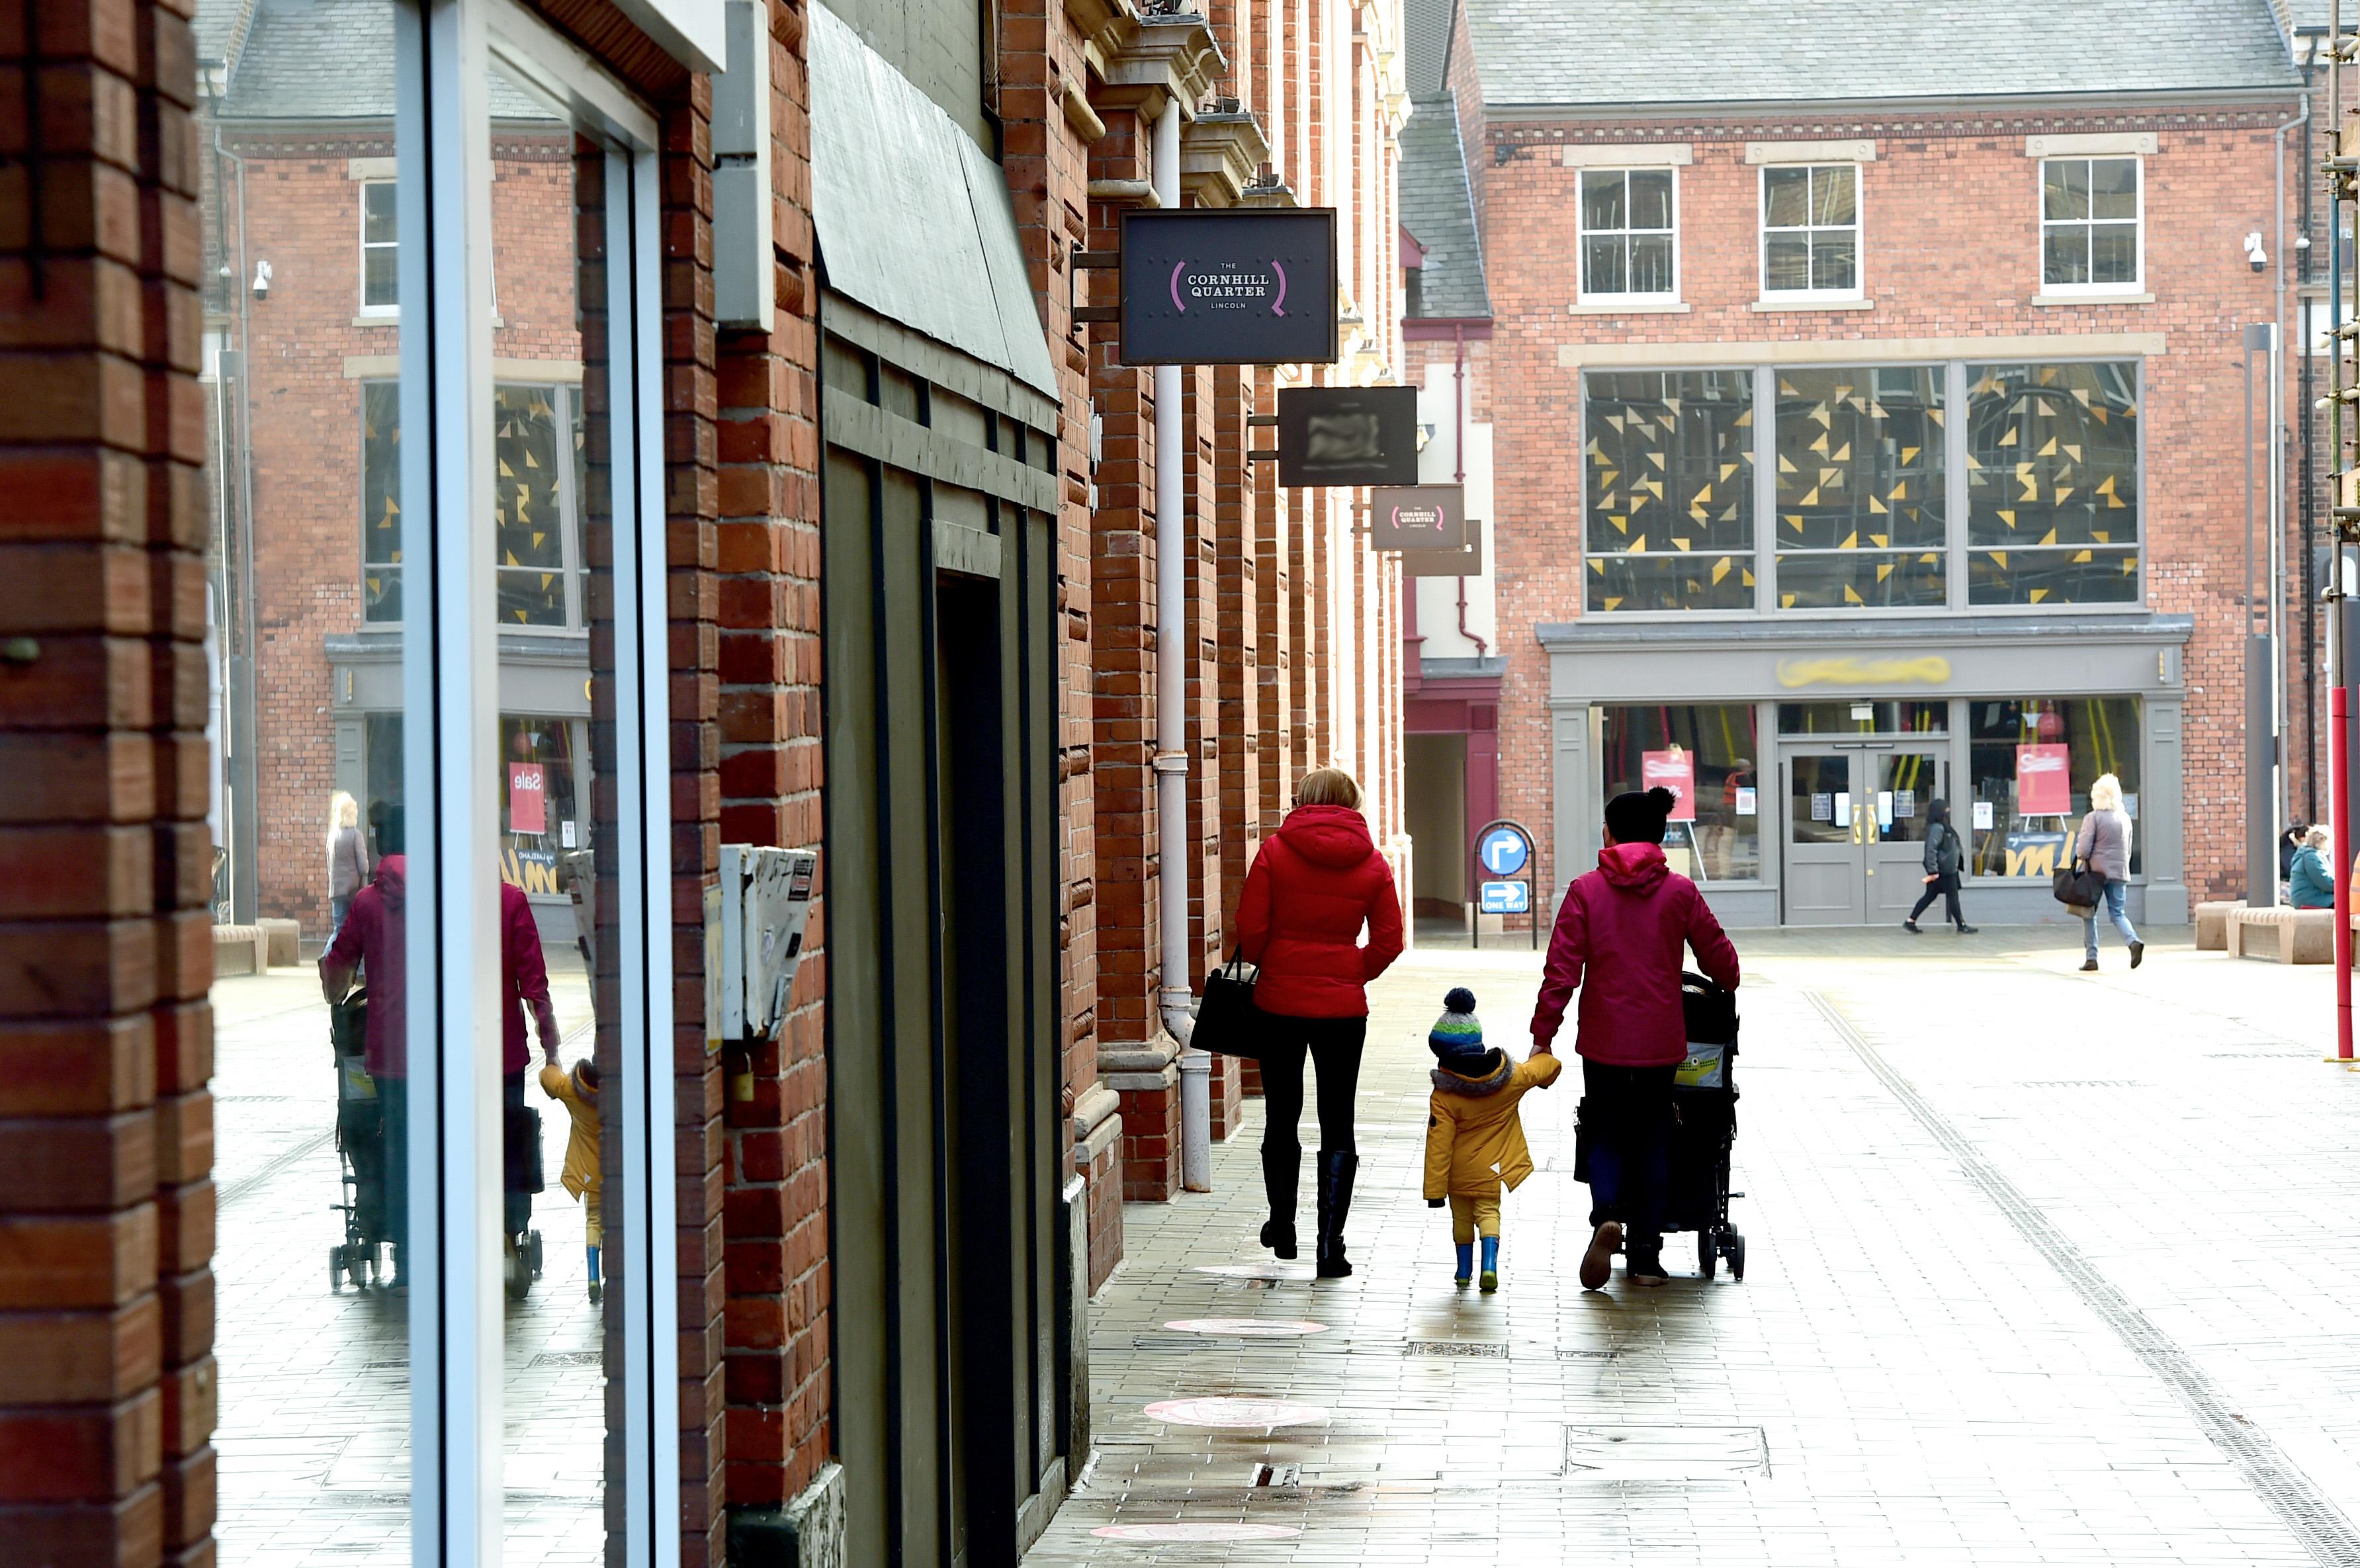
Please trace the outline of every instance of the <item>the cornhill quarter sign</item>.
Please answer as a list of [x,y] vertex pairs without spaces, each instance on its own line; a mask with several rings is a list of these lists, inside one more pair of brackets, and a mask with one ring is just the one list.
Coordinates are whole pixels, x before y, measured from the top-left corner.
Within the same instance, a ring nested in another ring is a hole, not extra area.
[[1337,359],[1335,212],[1330,209],[1192,211],[1131,210],[1121,218],[1121,358],[1125,364],[1327,364]]

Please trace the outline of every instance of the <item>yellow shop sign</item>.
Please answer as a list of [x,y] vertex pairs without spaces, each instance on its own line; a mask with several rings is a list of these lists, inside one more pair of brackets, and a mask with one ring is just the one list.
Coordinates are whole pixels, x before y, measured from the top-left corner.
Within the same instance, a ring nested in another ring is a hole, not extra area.
[[1818,685],[1865,686],[1918,684],[1939,685],[1949,682],[1952,667],[1946,658],[1932,655],[1908,659],[1863,659],[1852,657],[1779,659],[1775,674],[1780,686],[1791,689]]

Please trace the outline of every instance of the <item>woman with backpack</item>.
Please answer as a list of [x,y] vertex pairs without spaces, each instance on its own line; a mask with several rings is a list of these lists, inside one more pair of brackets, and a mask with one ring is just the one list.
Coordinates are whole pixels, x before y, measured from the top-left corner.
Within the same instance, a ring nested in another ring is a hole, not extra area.
[[1964,844],[1950,821],[1946,801],[1937,799],[1928,803],[1923,859],[1926,890],[1902,925],[1914,935],[1921,931],[1917,920],[1939,895],[1946,900],[1946,917],[1961,935],[1976,932],[1963,919],[1959,895],[1964,859]]

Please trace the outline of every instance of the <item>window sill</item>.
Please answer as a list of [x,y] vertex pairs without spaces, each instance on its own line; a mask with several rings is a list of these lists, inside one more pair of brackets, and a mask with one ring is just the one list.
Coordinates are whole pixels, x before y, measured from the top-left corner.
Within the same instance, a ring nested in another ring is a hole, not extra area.
[[2155,302],[2156,296],[2147,292],[2107,292],[2088,294],[2068,293],[2043,293],[2033,296],[2027,303],[2035,307],[2064,307],[2148,304]]
[[1875,301],[1863,298],[1817,299],[1806,297],[1790,298],[1772,298],[1758,299],[1750,305],[1752,311],[1767,313],[1791,311],[1839,310],[1865,310],[1874,309]]
[[1692,307],[1686,302],[1655,297],[1632,297],[1622,299],[1602,298],[1575,302],[1568,306],[1568,313],[1576,315],[1617,315],[1690,313]]

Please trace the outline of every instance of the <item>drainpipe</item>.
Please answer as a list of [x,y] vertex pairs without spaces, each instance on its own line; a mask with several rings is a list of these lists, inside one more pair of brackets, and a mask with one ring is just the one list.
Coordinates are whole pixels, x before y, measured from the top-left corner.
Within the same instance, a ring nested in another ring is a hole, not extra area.
[[[1465,327],[1460,324],[1454,327],[1455,354],[1454,369],[1454,479],[1463,489],[1466,474],[1464,463],[1465,409]],[[1461,637],[1477,646],[1479,658],[1488,657],[1489,646],[1487,641],[1470,631],[1467,619],[1469,604],[1466,576],[1457,578],[1457,601],[1458,630]]]
[[[1186,812],[1185,584],[1181,366],[1167,364],[1153,371],[1156,542],[1156,752],[1153,763],[1157,788],[1162,1018],[1180,1050],[1183,1188],[1196,1192],[1211,1191],[1209,1055],[1191,1047],[1193,991],[1187,953],[1189,878],[1184,865],[1189,850]],[[1153,184],[1162,208],[1179,207],[1181,105],[1172,98],[1155,125],[1153,147]]]
[[[2287,433],[2284,406],[2289,241],[2284,182],[2287,133],[2307,125],[2311,112],[2309,93],[2302,95],[2300,114],[2274,129],[2275,182],[2273,225],[2277,251],[2274,287],[2276,334],[2269,363],[2272,376],[2269,401],[2270,463],[2269,627],[2272,653],[2271,685],[2276,781],[2274,822],[2284,823],[2291,811],[2290,768],[2285,748],[2289,733],[2288,684],[2283,666],[2285,637]],[[2315,713],[2306,713],[2306,727],[2316,724]]]

